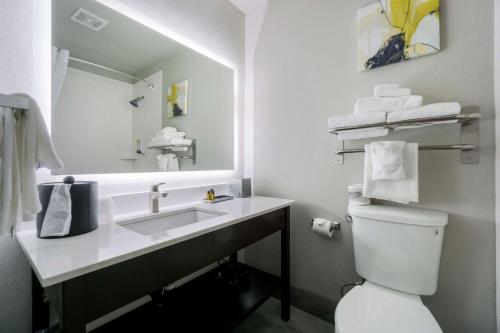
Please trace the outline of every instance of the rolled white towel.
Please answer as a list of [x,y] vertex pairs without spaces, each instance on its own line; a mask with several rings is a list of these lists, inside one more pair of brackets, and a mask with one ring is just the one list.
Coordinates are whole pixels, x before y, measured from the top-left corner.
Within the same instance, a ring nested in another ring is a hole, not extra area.
[[333,116],[328,119],[328,124],[330,129],[353,126],[373,124],[380,123],[386,123],[386,112],[371,112],[369,113],[363,113],[347,115]]
[[411,89],[407,88],[403,88],[397,87],[399,88],[391,87],[375,87],[374,90],[374,96],[377,97],[395,97],[406,96],[411,95]]
[[[460,114],[461,110],[461,105],[456,102],[450,102],[448,103],[439,103],[424,105],[424,106],[404,111],[392,112],[388,114],[387,122],[394,122],[406,120],[425,118],[431,117],[435,117]],[[456,122],[454,119],[450,122]]]
[[177,132],[177,129],[174,127],[166,127],[162,129],[159,133]]
[[356,102],[354,108],[354,114],[366,113],[375,112],[391,112],[404,110],[411,109],[419,107],[423,105],[423,97],[418,95],[408,95],[410,96],[392,97],[373,97],[359,98]]

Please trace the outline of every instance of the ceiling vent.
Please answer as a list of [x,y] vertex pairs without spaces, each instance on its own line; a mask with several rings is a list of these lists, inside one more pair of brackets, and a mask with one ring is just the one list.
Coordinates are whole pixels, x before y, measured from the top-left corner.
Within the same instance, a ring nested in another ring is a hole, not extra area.
[[91,29],[95,31],[99,31],[105,27],[108,23],[109,22],[88,11],[84,9],[80,8],[71,16],[71,20],[83,25],[86,27]]

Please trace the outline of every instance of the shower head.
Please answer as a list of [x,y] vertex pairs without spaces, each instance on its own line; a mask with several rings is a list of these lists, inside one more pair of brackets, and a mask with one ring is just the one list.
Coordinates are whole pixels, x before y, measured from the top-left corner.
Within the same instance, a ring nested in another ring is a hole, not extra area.
[[138,107],[139,103],[143,98],[144,100],[144,96],[140,96],[142,97],[138,97],[128,102],[133,106],[136,107]]

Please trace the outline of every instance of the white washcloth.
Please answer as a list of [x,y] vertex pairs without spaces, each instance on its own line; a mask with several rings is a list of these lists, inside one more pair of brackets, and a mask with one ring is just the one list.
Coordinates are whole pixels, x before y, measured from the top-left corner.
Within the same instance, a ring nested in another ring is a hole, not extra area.
[[178,172],[179,170],[179,164],[177,156],[174,154],[168,154],[164,155],[168,158],[168,167],[167,171],[170,172]]
[[364,176],[363,197],[380,199],[384,200],[388,200],[401,203],[418,202],[419,193],[418,186],[418,144],[414,143],[406,143],[403,152],[403,162],[406,178],[401,180],[372,180],[372,159],[370,145],[365,145]]
[[330,129],[353,126],[373,124],[380,123],[386,123],[386,114],[383,112],[372,112],[370,113],[358,114],[333,116],[328,119],[328,124]]
[[423,97],[418,95],[408,95],[410,96],[392,97],[371,97],[359,98],[356,102],[354,108],[354,114],[377,112],[391,112],[404,110],[417,108],[423,105]]
[[405,146],[405,141],[379,141],[370,143],[370,149],[372,164],[372,180],[399,180],[405,178],[405,172],[403,162],[403,156],[402,152]]
[[51,170],[63,167],[63,164],[57,155],[39,108],[35,100],[29,96],[24,94],[14,94],[17,96],[27,98],[30,102],[29,110],[22,113],[16,124],[17,147],[19,158],[19,164],[21,195],[22,212],[27,215],[37,214],[41,209],[37,187],[36,176],[36,169],[40,166],[46,167]]
[[161,171],[171,172],[175,172],[179,171],[179,164],[175,154],[160,154],[156,156],[156,157],[158,165]]
[[375,87],[374,90],[374,96],[377,97],[395,97],[406,96],[411,95],[411,89],[407,88],[391,87]]
[[456,102],[451,102],[449,103],[440,103],[430,104],[420,107],[404,111],[393,112],[388,114],[387,122],[393,122],[414,119],[443,116],[450,115],[455,115],[460,114],[461,110],[461,105]]
[[389,133],[389,129],[388,129],[381,127],[377,127],[375,128],[369,128],[365,129],[353,130],[343,131],[338,133],[338,139],[341,140],[354,140],[370,138],[387,136]]

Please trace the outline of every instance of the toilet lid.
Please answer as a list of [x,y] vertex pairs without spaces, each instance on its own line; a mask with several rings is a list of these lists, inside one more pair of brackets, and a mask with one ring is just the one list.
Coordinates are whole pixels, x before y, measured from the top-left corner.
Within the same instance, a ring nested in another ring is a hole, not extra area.
[[429,310],[422,302],[419,296],[405,293],[397,291],[371,283],[367,281],[362,286],[358,286],[354,288],[345,296],[341,300],[337,306],[335,313],[335,333],[443,333],[438,324]]

